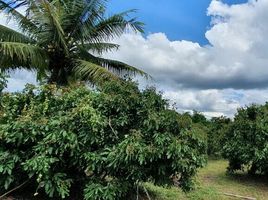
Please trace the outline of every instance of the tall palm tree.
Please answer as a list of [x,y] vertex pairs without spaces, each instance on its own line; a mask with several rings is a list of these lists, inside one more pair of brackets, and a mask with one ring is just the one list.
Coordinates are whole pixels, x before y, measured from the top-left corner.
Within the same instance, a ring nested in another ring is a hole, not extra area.
[[[135,75],[136,73],[147,76],[143,71],[124,63],[114,60],[106,59],[101,56],[104,52],[118,49],[119,45],[111,43],[112,39],[121,35],[130,28],[137,32],[143,32],[143,24],[134,18],[127,19],[129,12],[133,12],[133,10],[113,15],[107,18],[106,11],[106,0],[0,0],[0,13],[4,13],[18,24],[19,31],[0,25],[0,69],[5,70],[10,70],[19,68],[32,70],[36,71],[39,79],[44,79],[62,85],[67,84],[69,80],[82,80],[97,83],[104,80],[111,79],[117,79],[119,75],[130,74]],[[25,14],[19,13],[18,8],[25,8]]]

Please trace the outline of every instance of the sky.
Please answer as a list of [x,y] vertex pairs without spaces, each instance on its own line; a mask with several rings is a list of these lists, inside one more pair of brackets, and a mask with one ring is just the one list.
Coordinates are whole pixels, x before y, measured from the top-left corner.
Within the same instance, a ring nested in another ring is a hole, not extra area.
[[[210,26],[210,17],[206,13],[211,0],[143,0],[110,0],[108,4],[109,11],[115,13],[124,11],[132,8],[138,10],[136,15],[141,21],[145,23],[145,28],[146,34],[151,33],[164,32],[170,40],[190,40],[199,43],[203,45],[208,44],[208,40],[206,38],[204,34]],[[243,3],[247,2],[247,0],[224,0],[225,3],[230,4],[236,4]]]
[[112,11],[119,12],[133,8],[137,9],[137,15],[141,21],[145,23],[145,29],[147,35],[149,33],[164,32],[170,40],[179,40],[183,39],[186,40],[197,41],[203,44],[207,43],[204,33],[209,25],[209,19],[206,15],[206,10],[211,0],[169,0],[110,0],[109,5]]
[[[110,0],[108,13],[115,13],[134,8],[139,10],[133,15],[146,24],[145,29],[145,34],[139,34],[128,32],[113,41],[121,45],[117,52],[110,52],[103,56],[126,62],[140,68],[153,76],[153,80],[148,81],[138,78],[142,85],[155,85],[172,104],[176,103],[177,110],[181,112],[195,110],[201,111],[208,117],[225,115],[233,118],[237,108],[254,103],[263,104],[268,100],[268,42],[267,38],[268,32],[268,0],[193,0]],[[16,71],[10,78],[8,90],[13,91],[21,90],[26,82],[34,82],[34,75],[25,71]],[[4,18],[0,16],[0,23],[4,23]]]

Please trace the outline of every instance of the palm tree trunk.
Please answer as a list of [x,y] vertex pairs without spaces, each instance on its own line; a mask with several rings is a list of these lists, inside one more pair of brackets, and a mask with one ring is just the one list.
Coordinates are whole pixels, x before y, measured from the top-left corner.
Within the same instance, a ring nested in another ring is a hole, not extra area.
[[54,84],[62,86],[64,86],[68,84],[67,75],[67,74],[64,68],[63,67],[61,68],[55,67],[52,71],[50,78],[48,79],[48,83],[50,84]]

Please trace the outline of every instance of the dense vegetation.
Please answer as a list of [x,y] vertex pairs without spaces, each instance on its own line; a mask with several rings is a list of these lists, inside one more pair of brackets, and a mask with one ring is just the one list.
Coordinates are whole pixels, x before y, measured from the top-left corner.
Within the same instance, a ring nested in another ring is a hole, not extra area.
[[248,170],[250,174],[268,174],[268,104],[262,106],[253,105],[248,107],[239,109],[235,117],[234,121],[231,125],[226,135],[226,142],[224,148],[224,157],[229,160],[229,171],[232,172],[243,169]]
[[[135,199],[144,195],[149,196],[146,186],[152,189],[156,186],[169,186],[174,185],[187,192],[192,189],[197,170],[205,165],[207,157],[214,158],[226,158],[229,162],[228,172],[234,173],[239,170],[247,171],[252,175],[268,175],[268,104],[261,106],[254,105],[239,109],[233,121],[225,117],[208,119],[200,112],[178,114],[154,87],[141,91],[136,83],[128,80],[123,80],[126,76],[138,74],[148,77],[147,73],[119,61],[102,58],[104,52],[119,49],[118,45],[110,42],[116,37],[120,36],[129,28],[137,32],[143,32],[143,24],[134,18],[129,18],[128,14],[134,10],[113,15],[108,18],[105,0],[44,0],[40,1],[24,0],[0,0],[0,14],[5,14],[17,23],[19,31],[0,25],[0,178],[0,199],[4,193],[9,194],[22,188],[28,198],[56,199],[114,200],[127,198]],[[22,92],[14,93],[2,92],[7,85],[6,77],[1,73],[19,68],[35,70],[39,81],[49,83],[39,86],[27,85]],[[24,15],[17,10],[22,7],[26,9]],[[88,82],[93,83],[94,88],[88,88]]]
[[210,125],[207,132],[208,151],[207,152],[210,157],[217,158],[222,158],[223,150],[224,145],[226,140],[226,134],[228,130],[231,123],[231,119],[221,116],[223,117],[213,117],[210,121]]
[[207,119],[202,113],[195,111],[194,111],[192,115],[187,114],[187,113],[183,114],[184,116],[186,115],[191,119],[193,123],[192,125],[194,128],[199,130],[199,133],[203,135],[203,140],[207,142],[207,153],[210,158],[222,158],[223,148],[223,147],[225,143],[225,136],[229,126],[231,123],[231,119],[223,116],[219,117],[214,117],[210,119]]
[[[118,61],[103,58],[102,54],[105,52],[118,49],[119,45],[111,43],[111,40],[119,36],[129,29],[139,32],[143,32],[143,24],[134,18],[127,17],[133,10],[109,16],[106,11],[106,0],[43,0],[39,1],[27,0],[0,0],[0,13],[15,21],[19,31],[0,25],[0,70],[22,69],[35,70],[39,80],[43,80],[60,85],[65,85],[71,82],[79,80],[84,80],[96,83],[103,82],[104,80],[117,79],[117,75],[136,74],[146,75],[143,71]],[[21,11],[26,9],[25,14],[18,11],[19,7]]]
[[5,88],[7,86],[7,82],[6,75],[4,75],[3,72],[2,74],[0,70],[0,98],[2,93],[2,92]]
[[83,197],[74,197],[88,199],[123,199],[137,193],[140,183],[150,181],[157,185],[171,185],[175,183],[186,191],[192,188],[193,178],[198,168],[204,165],[206,158],[206,146],[197,129],[181,128],[182,116],[170,109],[166,100],[151,87],[141,92],[135,83],[128,82],[113,82],[105,84],[98,90],[91,90],[84,86],[80,85],[59,88],[54,85],[44,85],[40,87],[28,85],[22,93],[3,93],[1,102],[0,119],[0,191],[7,191],[25,182],[27,192],[55,198],[65,198],[74,194],[83,194]]

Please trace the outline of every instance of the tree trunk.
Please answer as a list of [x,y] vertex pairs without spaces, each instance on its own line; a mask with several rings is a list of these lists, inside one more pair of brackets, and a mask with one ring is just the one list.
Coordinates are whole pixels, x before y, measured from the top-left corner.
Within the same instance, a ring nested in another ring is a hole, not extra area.
[[68,84],[68,79],[66,71],[64,68],[58,68],[58,67],[53,69],[51,75],[48,80],[49,85],[50,84],[54,84],[62,86],[64,86]]

